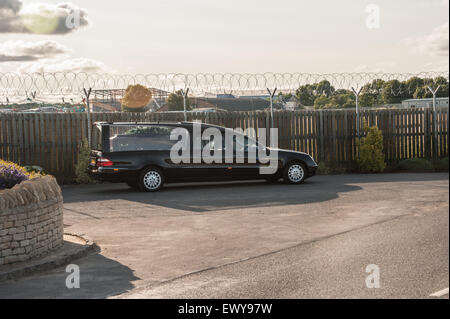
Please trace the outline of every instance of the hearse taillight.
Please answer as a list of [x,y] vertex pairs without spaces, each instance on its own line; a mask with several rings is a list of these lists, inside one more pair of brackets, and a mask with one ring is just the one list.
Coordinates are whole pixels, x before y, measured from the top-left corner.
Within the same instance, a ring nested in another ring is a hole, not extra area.
[[100,167],[104,167],[113,166],[113,162],[110,160],[106,158],[101,157],[97,159],[97,166]]

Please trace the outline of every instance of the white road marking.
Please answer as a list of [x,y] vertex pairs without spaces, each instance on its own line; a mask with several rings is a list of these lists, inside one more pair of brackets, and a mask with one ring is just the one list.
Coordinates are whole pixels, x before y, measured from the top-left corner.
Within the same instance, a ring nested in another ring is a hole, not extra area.
[[431,297],[441,297],[445,295],[449,294],[449,288],[446,288],[442,290],[434,293],[429,296]]

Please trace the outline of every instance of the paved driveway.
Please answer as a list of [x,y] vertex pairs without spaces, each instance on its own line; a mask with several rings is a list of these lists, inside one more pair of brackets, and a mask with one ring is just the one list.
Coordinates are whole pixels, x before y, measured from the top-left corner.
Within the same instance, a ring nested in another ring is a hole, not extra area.
[[116,294],[137,287],[149,287],[184,275],[239,262],[256,257],[353,231],[360,230],[367,226],[418,213],[430,214],[449,209],[449,185],[448,174],[385,174],[373,175],[316,176],[299,186],[261,182],[246,182],[227,184],[173,185],[157,193],[136,193],[123,184],[111,184],[80,186],[67,186],[63,188],[66,231],[89,234],[101,247],[103,252],[80,261],[82,288],[75,291],[66,289],[64,283],[65,274],[63,269],[11,283],[0,284],[0,296],[39,297],[103,297]]

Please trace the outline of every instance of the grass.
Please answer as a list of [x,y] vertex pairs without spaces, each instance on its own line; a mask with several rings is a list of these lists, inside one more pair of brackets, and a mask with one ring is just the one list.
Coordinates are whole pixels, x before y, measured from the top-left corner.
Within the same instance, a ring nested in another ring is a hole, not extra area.
[[418,172],[430,172],[434,171],[434,167],[432,162],[426,159],[418,158],[413,158],[409,159],[403,160],[397,165],[397,169],[401,171]]
[[440,172],[448,172],[449,170],[449,157],[444,157],[446,158],[442,158],[435,161],[434,164],[435,171]]

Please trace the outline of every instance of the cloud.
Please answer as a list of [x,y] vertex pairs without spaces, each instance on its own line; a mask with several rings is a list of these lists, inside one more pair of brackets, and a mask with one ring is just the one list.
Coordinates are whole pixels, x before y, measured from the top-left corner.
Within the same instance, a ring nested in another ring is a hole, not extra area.
[[354,70],[356,72],[380,73],[387,72],[391,72],[397,65],[395,62],[391,61],[385,61],[381,62],[378,62],[370,66],[366,65],[361,65],[357,66]]
[[449,56],[449,24],[448,22],[432,30],[430,34],[425,36],[411,37],[406,39],[402,41],[405,45],[409,46],[415,51],[422,53],[428,54],[432,56]]
[[71,50],[65,46],[58,43],[54,41],[41,41],[35,42],[15,41],[11,40],[0,44],[0,62],[18,62],[33,61],[41,59],[50,58],[61,55],[69,53]]
[[46,60],[46,59],[34,62],[22,63],[16,70],[16,72],[25,73],[51,73],[64,72],[62,73],[72,72],[77,73],[82,72],[89,73],[110,72],[111,70],[102,62],[96,60],[84,58],[71,58],[69,59],[52,59]]
[[0,44],[0,71],[27,73],[35,73],[80,72],[90,73],[109,72],[113,71],[102,62],[96,60],[85,58],[74,58],[70,56],[71,49],[57,42],[49,40],[35,42],[17,41],[10,40]]
[[436,63],[430,62],[425,64],[422,69],[425,70],[430,70],[434,72],[449,72],[449,64],[448,59],[447,61],[438,63],[434,62]]
[[24,33],[47,34],[67,34],[81,27],[88,25],[87,11],[78,7],[71,3],[48,4],[46,3],[35,3],[24,5],[21,0],[0,0],[0,33]]

